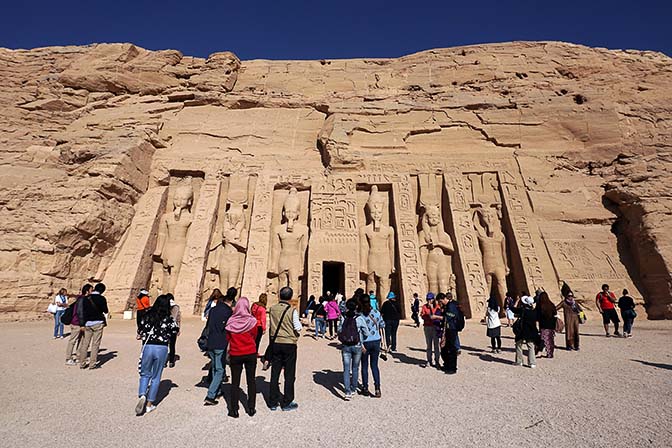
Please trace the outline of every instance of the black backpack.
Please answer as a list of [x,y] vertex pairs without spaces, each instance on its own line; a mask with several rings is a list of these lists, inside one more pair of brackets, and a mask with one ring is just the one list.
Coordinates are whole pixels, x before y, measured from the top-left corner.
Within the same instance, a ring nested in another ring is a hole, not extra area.
[[72,321],[74,313],[74,309],[77,304],[77,302],[75,302],[69,306],[65,311],[61,317],[61,323],[65,325],[70,325]]
[[357,328],[356,319],[353,315],[352,317],[346,317],[343,322],[340,333],[338,334],[338,338],[341,343],[346,346],[352,346],[357,345],[360,341],[359,333]]

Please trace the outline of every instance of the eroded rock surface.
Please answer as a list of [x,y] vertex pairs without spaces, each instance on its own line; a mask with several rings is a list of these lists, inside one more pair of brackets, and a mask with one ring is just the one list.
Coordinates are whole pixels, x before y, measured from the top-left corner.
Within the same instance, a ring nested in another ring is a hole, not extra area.
[[[627,286],[646,304],[649,318],[672,318],[671,229],[672,60],[661,53],[596,49],[569,44],[517,42],[426,51],[396,59],[297,61],[241,61],[231,52],[216,53],[205,59],[186,57],[176,51],[148,51],[129,44],[102,44],[83,47],[54,47],[31,50],[0,50],[0,173],[0,311],[43,311],[51,295],[64,285],[74,292],[84,281],[104,278],[109,266],[128,277],[152,263],[123,265],[115,256],[137,229],[153,228],[139,218],[138,202],[149,191],[166,204],[165,189],[175,176],[204,175],[206,187],[219,174],[247,170],[259,177],[247,211],[251,236],[266,237],[259,223],[278,224],[283,197],[274,199],[276,185],[301,186],[308,179],[325,179],[346,173],[380,171],[406,164],[413,175],[432,163],[502,159],[513,161],[531,212],[526,220],[544,242],[535,241],[546,290],[555,292],[557,279],[566,280],[589,306],[600,283],[608,282],[617,290]],[[249,246],[244,284],[264,287],[266,266],[261,266],[266,244]],[[203,189],[201,205],[227,200],[215,187]],[[271,185],[264,174],[274,170],[297,174],[297,181],[280,178]],[[273,207],[273,217],[251,218],[254,203]],[[185,259],[207,260],[207,254],[188,252]],[[153,248],[138,247],[138,254],[152,254]],[[219,224],[208,224],[203,231],[212,231]],[[256,279],[252,267],[265,274]],[[193,213],[199,210],[196,191]],[[307,210],[300,221],[309,224]],[[114,304],[123,308],[122,296]]]

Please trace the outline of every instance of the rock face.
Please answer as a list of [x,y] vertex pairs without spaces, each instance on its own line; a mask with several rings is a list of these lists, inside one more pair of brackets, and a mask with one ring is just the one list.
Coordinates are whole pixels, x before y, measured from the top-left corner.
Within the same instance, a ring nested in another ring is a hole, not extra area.
[[[597,49],[554,42],[514,43],[432,50],[396,59],[297,61],[240,61],[232,52],[215,53],[206,60],[184,56],[176,51],[148,51],[126,43],[0,51],[0,173],[0,312],[44,311],[51,296],[63,286],[73,293],[85,282],[105,279],[112,307],[120,312],[140,286],[150,286],[155,293],[173,288],[178,300],[197,311],[213,287],[240,286],[244,295],[274,294],[291,278],[301,300],[330,288],[351,295],[356,287],[392,288],[407,302],[412,292],[454,288],[469,313],[478,317],[488,296],[543,287],[557,299],[557,282],[564,279],[590,309],[602,282],[618,292],[625,286],[645,307],[649,319],[672,318],[672,238],[668,235],[672,219],[672,59],[659,53]],[[180,216],[191,216],[186,236],[173,245],[183,252],[176,287],[166,285],[166,264],[156,250],[162,222],[179,224]],[[362,264],[363,253],[372,254],[379,273]],[[389,239],[368,233],[374,226],[394,232]],[[366,205],[376,186],[376,217]],[[293,228],[309,230],[306,239],[293,234]],[[382,240],[394,243],[384,250],[373,246]],[[379,261],[391,252],[395,256],[386,264]],[[193,195],[174,194],[187,188]],[[292,254],[305,253],[302,263]]]

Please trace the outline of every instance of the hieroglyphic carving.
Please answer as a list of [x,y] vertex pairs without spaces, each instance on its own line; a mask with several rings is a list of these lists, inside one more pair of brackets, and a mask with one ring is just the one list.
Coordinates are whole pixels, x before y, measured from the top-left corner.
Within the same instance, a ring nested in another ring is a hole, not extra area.
[[[417,221],[412,189],[410,183],[410,176],[404,174],[399,181],[392,183],[395,223],[398,230],[396,234],[400,253],[399,257],[401,298],[406,299],[411,297],[413,293],[424,294],[426,289],[422,275],[419,252],[419,247],[416,229]],[[404,300],[406,317],[410,316],[410,300]]]
[[444,185],[449,198],[450,210],[454,225],[456,245],[460,263],[455,266],[457,276],[464,278],[467,298],[457,296],[463,306],[465,312],[469,315],[479,315],[485,311],[485,304],[487,300],[487,292],[481,254],[478,245],[477,235],[473,226],[470,208],[469,188],[464,177],[457,175],[444,175]]
[[135,304],[135,297],[141,288],[146,288],[152,269],[152,256],[158,232],[159,217],[165,208],[167,199],[167,187],[156,187],[148,190],[140,199],[135,207],[136,212],[124,240],[115,255],[104,276],[104,281],[108,287],[106,294],[110,310],[131,309]]
[[267,268],[270,249],[270,240],[272,201],[275,182],[267,177],[260,177],[255,190],[254,201],[252,205],[252,218],[250,224],[247,255],[245,263],[244,275],[241,294],[250,297],[256,297],[267,289]]
[[193,309],[198,309],[201,299],[201,295],[210,243],[216,220],[217,205],[219,201],[220,189],[220,182],[215,178],[207,178],[200,189],[199,199],[193,214],[193,222],[187,238],[185,254],[182,260],[182,267],[179,280],[174,293],[175,297],[184,302],[192,300],[194,305]]

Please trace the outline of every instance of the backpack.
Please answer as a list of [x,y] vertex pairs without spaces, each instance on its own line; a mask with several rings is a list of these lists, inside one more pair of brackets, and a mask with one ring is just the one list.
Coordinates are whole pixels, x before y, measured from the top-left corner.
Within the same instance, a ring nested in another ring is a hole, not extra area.
[[356,317],[350,316],[344,319],[341,329],[341,331],[338,335],[338,338],[341,343],[346,346],[353,346],[359,344],[360,340],[359,333],[357,328]]
[[74,307],[76,306],[77,302],[75,302],[67,308],[61,317],[61,323],[65,325],[69,325],[71,324],[74,313]]
[[456,318],[456,330],[459,332],[463,330],[465,326],[465,317],[463,312],[458,308],[458,310]]

